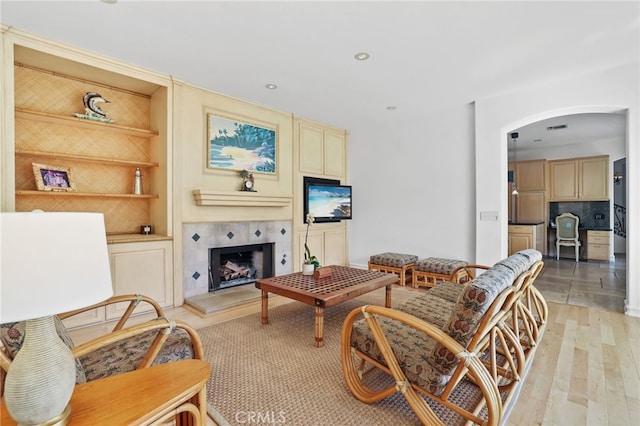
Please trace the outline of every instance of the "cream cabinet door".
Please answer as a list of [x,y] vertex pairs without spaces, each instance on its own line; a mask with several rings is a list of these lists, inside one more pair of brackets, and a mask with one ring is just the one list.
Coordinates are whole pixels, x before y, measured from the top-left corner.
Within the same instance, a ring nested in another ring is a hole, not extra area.
[[561,160],[557,161],[549,161],[550,185],[550,201],[574,200],[578,200],[578,166],[576,160]]
[[105,309],[106,308],[102,307],[85,312],[63,320],[63,323],[67,329],[89,325],[104,322],[105,320]]
[[299,168],[301,172],[316,174],[324,174],[324,132],[322,128],[305,122],[299,122]]
[[516,162],[516,183],[519,191],[546,191],[545,180],[545,172],[546,160],[536,160],[534,161]]
[[579,198],[586,200],[609,200],[609,189],[610,179],[608,178],[609,162],[609,157],[593,157],[579,160],[579,170],[580,174],[579,187]]
[[510,233],[508,238],[508,254],[509,256],[521,250],[528,249],[533,247],[533,239],[532,234],[512,234]]
[[[109,250],[111,265],[111,272],[115,295],[130,294],[141,294],[151,297],[164,307],[173,306],[172,253],[172,241],[153,241],[155,242],[111,244]],[[107,320],[119,317],[127,307],[127,303],[108,306],[106,314]],[[149,305],[143,304],[134,312],[138,313],[149,310]]]
[[340,228],[336,229],[328,230],[324,232],[324,257],[325,261],[324,266],[335,265],[347,266],[346,229],[344,228]]
[[[322,225],[316,224],[309,232],[307,243],[310,249],[312,255],[316,256],[322,266],[337,265],[342,265],[346,266],[347,262],[346,235],[346,230],[344,226],[322,229],[317,229]],[[299,252],[301,253],[299,263],[293,267],[293,271],[301,271],[304,258],[304,248],[305,232],[299,233]],[[328,224],[324,226],[332,226]]]
[[[307,244],[312,256],[316,256],[321,265],[324,265],[324,237],[323,232],[316,229],[311,228],[308,235]],[[299,248],[298,253],[300,253],[300,258],[297,263],[292,269],[294,271],[302,271],[302,263],[304,262],[305,248],[304,244],[305,242],[305,236],[306,232],[301,232],[299,235]],[[314,227],[319,226],[315,224]]]
[[538,222],[545,221],[546,217],[546,213],[545,192],[541,191],[536,192],[520,192],[516,198],[517,202],[517,222]]
[[329,131],[324,131],[324,174],[335,177],[340,179],[344,177],[346,173],[345,168],[346,160],[345,145],[345,137],[344,133]]

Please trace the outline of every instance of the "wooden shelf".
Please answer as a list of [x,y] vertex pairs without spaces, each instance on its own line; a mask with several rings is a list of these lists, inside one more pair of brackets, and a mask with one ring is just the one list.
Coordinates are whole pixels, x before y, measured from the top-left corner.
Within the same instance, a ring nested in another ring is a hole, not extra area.
[[72,116],[65,116],[54,114],[28,110],[16,107],[15,112],[16,118],[20,118],[37,121],[69,126],[91,129],[95,129],[103,131],[123,134],[141,137],[150,138],[159,134],[157,131],[129,127],[77,118]]
[[141,199],[148,199],[159,198],[158,194],[144,194],[140,195],[132,194],[120,194],[98,193],[93,193],[58,191],[49,191],[27,190],[16,190],[16,196],[46,196],[69,197],[83,197],[106,198],[118,198]]
[[221,191],[201,189],[195,189],[193,194],[196,205],[201,206],[232,206],[255,207],[284,207],[289,206],[292,201],[292,196],[279,196],[267,195],[256,192],[240,191],[231,192],[227,191]]
[[142,167],[157,167],[160,165],[156,162],[148,162],[107,158],[89,156],[73,154],[49,152],[43,151],[26,150],[16,149],[15,154],[19,156],[31,156],[73,160],[87,162],[91,162],[115,165]]
[[171,241],[173,238],[165,235],[157,234],[143,235],[145,234],[107,234],[106,237],[108,244],[127,243],[131,243],[159,241]]

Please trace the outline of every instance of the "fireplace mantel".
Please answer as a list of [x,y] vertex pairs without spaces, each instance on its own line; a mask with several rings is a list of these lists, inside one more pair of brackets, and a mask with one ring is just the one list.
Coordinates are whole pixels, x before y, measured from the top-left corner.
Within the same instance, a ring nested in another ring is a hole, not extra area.
[[292,201],[293,196],[276,196],[260,194],[259,192],[241,191],[219,191],[203,189],[197,189],[192,192],[197,206],[221,206],[260,207],[285,207],[290,205]]

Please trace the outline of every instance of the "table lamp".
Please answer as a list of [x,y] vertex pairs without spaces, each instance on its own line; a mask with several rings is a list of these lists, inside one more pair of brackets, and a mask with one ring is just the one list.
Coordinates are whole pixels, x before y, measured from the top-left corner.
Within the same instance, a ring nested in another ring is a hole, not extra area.
[[87,306],[104,300],[113,294],[103,214],[99,213],[52,213],[38,212],[14,213],[2,212],[0,216],[0,323],[14,322],[26,320],[25,338],[22,347],[10,365],[6,376],[4,397],[8,413],[20,424],[64,425],[70,420],[71,410],[69,402],[74,389],[76,375],[75,362],[71,351],[57,335],[53,315]]

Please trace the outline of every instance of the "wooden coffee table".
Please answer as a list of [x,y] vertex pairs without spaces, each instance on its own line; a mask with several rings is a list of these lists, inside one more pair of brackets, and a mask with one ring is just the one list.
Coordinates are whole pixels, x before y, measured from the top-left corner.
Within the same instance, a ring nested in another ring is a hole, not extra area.
[[287,275],[257,280],[254,286],[261,290],[262,311],[261,316],[262,324],[268,324],[268,293],[272,293],[311,305],[315,307],[315,344],[318,348],[323,346],[323,335],[324,307],[330,307],[386,286],[385,299],[385,307],[391,307],[391,288],[394,283],[399,283],[398,275],[376,271],[372,271],[341,266],[330,266],[332,273],[329,277],[316,279],[312,276],[304,276],[300,272]]

